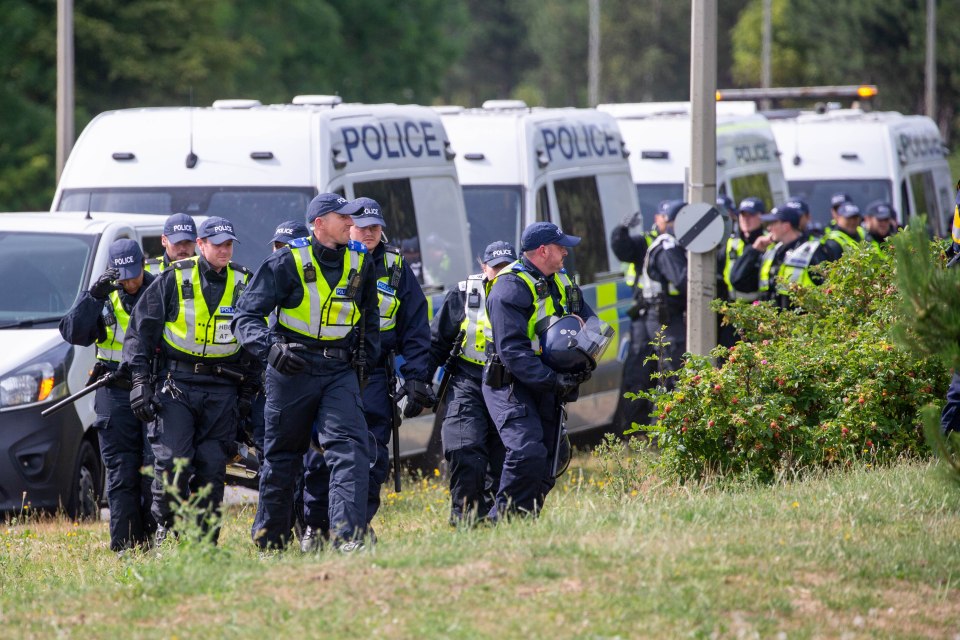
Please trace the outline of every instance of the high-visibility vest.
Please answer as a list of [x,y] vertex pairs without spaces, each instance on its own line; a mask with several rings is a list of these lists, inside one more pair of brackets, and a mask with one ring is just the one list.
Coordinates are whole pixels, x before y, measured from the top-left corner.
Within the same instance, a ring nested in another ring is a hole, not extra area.
[[723,280],[727,288],[729,297],[734,300],[742,300],[751,301],[756,300],[758,296],[758,292],[742,292],[735,289],[732,284],[732,268],[737,259],[743,255],[747,243],[741,238],[732,236],[727,239],[725,250],[725,259],[723,273]]
[[171,265],[166,258],[166,254],[145,260],[144,270],[148,273],[155,275],[159,275]]
[[226,286],[220,301],[213,308],[209,308],[203,295],[198,257],[176,261],[171,266],[175,271],[174,278],[177,286],[178,304],[178,316],[172,321],[165,322],[163,339],[173,349],[192,356],[208,358],[225,358],[237,353],[241,349],[229,326],[235,313],[235,304],[246,283],[249,274],[246,270],[231,263],[226,268]]
[[458,284],[459,290],[465,293],[465,316],[459,328],[465,333],[459,358],[475,364],[482,365],[486,362],[486,345],[492,338],[492,332],[486,312],[486,285],[483,274],[474,274]]
[[771,291],[771,272],[774,258],[777,251],[783,244],[779,242],[764,253],[761,264],[759,288],[759,292],[768,298],[772,298],[774,293],[784,295],[788,292],[787,284],[792,283],[798,283],[803,286],[816,286],[809,274],[809,267],[815,253],[821,245],[818,240],[808,240],[795,249],[788,251],[783,262],[779,267],[775,275],[777,288],[775,292]]
[[120,362],[123,342],[130,318],[121,301],[119,290],[114,290],[109,295],[104,305],[101,313],[106,330],[106,336],[104,340],[97,342],[96,357],[100,360],[111,362]]
[[542,280],[541,288],[543,295],[538,294],[538,280],[533,277],[519,259],[507,266],[498,274],[497,278],[506,273],[512,273],[516,275],[528,286],[534,301],[534,312],[528,320],[527,334],[531,342],[531,348],[537,355],[541,353],[537,329],[541,322],[552,316],[560,317],[569,313],[575,313],[579,310],[567,309],[568,292],[575,286],[564,270],[554,274],[552,278],[560,293],[560,308],[557,307],[547,285],[546,280]]
[[857,233],[859,240],[855,239],[837,227],[832,227],[827,231],[823,237],[823,241],[829,240],[833,240],[838,243],[844,252],[848,249],[855,248],[865,241],[865,230],[858,226]]
[[[392,247],[386,247],[383,258],[387,273],[377,281],[379,309],[379,325],[380,331],[387,331],[395,328],[397,322],[396,315],[401,303],[394,285],[398,284],[403,263],[403,259],[398,250]],[[396,272],[397,276],[393,277]]]
[[[662,247],[665,251],[673,248],[677,246],[676,238],[671,234],[665,233],[657,236],[647,251],[644,261],[640,282],[643,292],[644,299],[654,299],[663,294],[663,285],[658,281],[650,278],[648,270],[650,257],[655,248]],[[671,296],[679,296],[680,292],[672,283],[668,282],[667,294]]]
[[[641,285],[638,281],[638,272],[635,263],[628,263],[624,269],[624,275],[626,284],[631,287],[638,286],[638,289]],[[654,228],[653,230],[643,235],[643,239],[648,249],[654,240],[660,233]]]
[[318,267],[314,266],[310,238],[300,238],[287,243],[294,259],[303,294],[300,304],[295,308],[280,307],[276,318],[279,324],[296,333],[319,340],[335,340],[347,337],[359,321],[360,311],[357,302],[359,290],[350,292],[350,280],[360,276],[367,252],[361,243],[350,241],[345,249],[341,275],[335,287],[331,288]]

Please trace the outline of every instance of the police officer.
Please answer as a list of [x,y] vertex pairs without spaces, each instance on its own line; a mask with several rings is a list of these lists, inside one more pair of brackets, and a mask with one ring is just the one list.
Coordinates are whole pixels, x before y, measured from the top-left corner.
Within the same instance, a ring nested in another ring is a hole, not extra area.
[[[369,472],[367,428],[363,413],[358,376],[352,366],[378,362],[380,340],[376,281],[364,245],[349,240],[354,214],[359,208],[337,194],[326,193],[316,196],[307,207],[306,221],[313,234],[308,239],[297,239],[268,257],[259,267],[240,301],[232,327],[243,346],[266,365],[266,428],[259,500],[251,537],[261,549],[280,549],[287,543],[292,526],[294,490],[315,422],[330,474],[329,520],[335,543],[345,553],[361,548],[365,530]],[[276,311],[277,323],[269,328],[265,318]]]
[[197,229],[196,224],[192,217],[183,213],[171,214],[166,220],[161,238],[161,243],[164,249],[163,255],[147,260],[145,269],[150,273],[157,275],[167,268],[172,263],[176,261],[189,258],[195,255],[196,247]]
[[811,286],[822,281],[821,277],[810,273],[809,267],[831,259],[827,250],[818,239],[810,240],[801,230],[801,219],[803,208],[799,201],[792,200],[761,217],[761,221],[768,223],[769,234],[757,238],[752,245],[745,248],[743,255],[736,261],[731,279],[734,287],[741,292],[758,292],[759,300],[773,300],[780,308],[787,308],[791,305],[787,294],[789,283],[796,283]]
[[482,272],[468,277],[446,295],[431,324],[431,369],[447,364],[444,374],[445,390],[441,431],[444,456],[449,467],[451,506],[450,524],[455,525],[461,523],[472,524],[485,517],[492,507],[501,478],[504,454],[503,445],[493,420],[485,405],[482,390],[483,365],[486,361],[486,346],[491,334],[486,309],[487,287],[500,271],[517,259],[514,247],[508,242],[496,241],[486,247],[481,262]]
[[[237,435],[238,421],[248,415],[259,384],[257,373],[230,330],[230,322],[250,272],[231,262],[236,237],[232,223],[221,217],[208,217],[199,228],[197,240],[199,255],[172,263],[146,291],[134,310],[124,342],[123,359],[130,368],[133,386],[129,397],[134,414],[146,422],[155,457],[155,477],[153,485],[153,513],[158,523],[157,544],[166,538],[174,523],[171,499],[163,483],[173,486],[182,500],[198,488],[209,484],[213,489],[198,505],[211,516],[218,514],[224,491],[225,469],[229,451]],[[215,543],[219,534],[219,526],[210,531],[212,518],[204,518],[200,525]],[[151,367],[159,349],[160,355],[156,388],[151,379]],[[174,475],[175,460],[187,459],[187,468]]]
[[587,377],[569,373],[558,373],[541,361],[538,333],[550,318],[574,313],[585,318],[596,315],[583,300],[580,290],[562,270],[568,248],[578,245],[580,238],[564,234],[555,224],[538,221],[528,226],[521,235],[522,257],[499,273],[491,286],[486,305],[493,336],[492,353],[488,351],[483,393],[488,410],[493,417],[505,449],[505,456],[501,480],[489,518],[494,522],[512,513],[537,515],[554,483],[551,464],[560,426],[560,403],[575,399],[580,385]]
[[[674,234],[674,224],[677,214],[687,204],[680,200],[662,201],[658,208],[667,220],[666,230],[652,242],[644,261],[641,276],[645,309],[644,321],[648,335],[653,342],[664,325],[662,343],[658,348],[656,367],[662,372],[672,371],[680,367],[682,354],[686,351],[686,325],[685,318],[686,308],[687,262],[686,252],[679,244]],[[661,379],[660,383],[670,387],[673,382]]]
[[889,203],[878,200],[869,204],[865,212],[864,223],[866,234],[865,240],[875,251],[879,252],[882,244],[896,232],[896,212]]
[[824,234],[823,243],[831,260],[839,259],[843,252],[849,249],[857,247],[865,241],[865,231],[861,225],[862,217],[860,208],[852,202],[845,202],[838,205],[835,210],[834,225]]
[[[747,197],[740,202],[737,211],[735,230],[727,240],[723,252],[718,252],[718,269],[719,278],[722,282],[719,290],[722,294],[722,298],[730,301],[741,300],[751,301],[756,299],[756,292],[746,293],[736,291],[731,282],[733,265],[742,254],[746,246],[752,245],[755,240],[763,234],[761,215],[766,214],[766,203],[760,197]],[[718,327],[718,341],[720,345],[730,347],[736,343],[737,337],[733,325],[721,323]]]
[[655,227],[649,232],[644,233],[642,216],[639,211],[627,217],[611,231],[611,248],[618,259],[625,264],[625,281],[632,289],[633,304],[627,312],[630,319],[630,348],[624,364],[618,403],[613,422],[623,431],[635,423],[645,424],[651,407],[650,401],[643,399],[630,400],[624,397],[625,393],[648,389],[651,376],[656,370],[656,363],[648,358],[652,352],[651,341],[643,317],[646,311],[643,302],[641,280],[638,276],[648,249],[660,232],[666,228],[666,216],[658,210],[654,215]]
[[[385,243],[383,234],[386,224],[379,203],[369,198],[357,198],[351,206],[363,207],[355,214],[350,232],[351,239],[365,246],[377,284],[379,307],[380,359],[373,362],[362,394],[365,418],[376,447],[371,456],[365,524],[369,527],[380,506],[380,492],[389,470],[388,446],[391,436],[394,409],[392,397],[395,390],[388,387],[389,382],[395,379],[396,373],[387,370],[395,365],[395,356],[402,356],[401,372],[404,377],[407,400],[402,417],[412,418],[437,403],[430,382],[429,355],[430,339],[426,299],[413,272],[403,259],[398,249]],[[321,540],[329,535],[329,471],[322,454],[311,448],[304,458],[304,520],[306,527],[300,543],[304,553],[319,550]]]
[[[150,511],[152,499],[149,477],[141,473],[142,466],[153,466],[153,456],[147,440],[145,426],[132,412],[128,399],[131,386],[129,372],[124,368],[113,382],[96,390],[95,408],[97,416],[93,426],[98,429],[101,454],[105,464],[107,497],[110,513],[110,549],[118,553],[138,545],[149,545],[157,525]],[[86,347],[96,342],[96,361],[89,384],[109,372],[117,372],[120,367],[122,347],[133,308],[155,276],[144,272],[144,257],[139,245],[131,239],[115,240],[109,249],[108,268],[87,291],[83,292],[59,325],[61,335],[69,343]]]

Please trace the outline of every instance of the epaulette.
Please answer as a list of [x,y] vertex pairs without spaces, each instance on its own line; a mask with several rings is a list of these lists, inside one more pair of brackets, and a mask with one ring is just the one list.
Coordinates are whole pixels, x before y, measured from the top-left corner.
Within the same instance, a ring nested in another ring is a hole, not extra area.
[[286,245],[292,248],[299,248],[306,247],[310,245],[310,237],[303,237],[290,240]]
[[347,248],[352,251],[363,254],[367,254],[367,249],[363,243],[351,239],[348,241]]
[[229,268],[242,273],[246,275],[252,275],[252,272],[248,268],[243,265],[230,261],[228,264]]

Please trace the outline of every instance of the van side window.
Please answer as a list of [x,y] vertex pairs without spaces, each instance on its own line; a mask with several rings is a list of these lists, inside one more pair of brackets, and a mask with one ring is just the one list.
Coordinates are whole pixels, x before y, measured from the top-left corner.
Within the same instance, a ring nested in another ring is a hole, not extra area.
[[910,204],[907,181],[902,179],[900,187],[901,198],[900,205],[900,214],[905,225],[909,219],[914,215],[914,211]]
[[915,209],[912,215],[926,215],[928,227],[932,228],[940,216],[935,184],[932,173],[928,171],[916,173],[909,176]]
[[732,198],[737,205],[746,197],[758,197],[763,199],[768,209],[778,204],[773,202],[773,195],[768,176],[766,173],[758,173],[745,176],[731,178]]
[[160,235],[156,236],[144,236],[141,241],[142,248],[145,258],[148,259],[161,256],[164,252]]
[[536,208],[536,221],[550,221],[549,210],[549,199],[546,184],[537,191]]
[[599,194],[595,177],[583,177],[556,181],[554,185],[562,230],[566,233],[581,237],[581,243],[571,250],[565,262],[568,273],[578,273],[582,284],[592,283],[597,279],[597,275],[610,270],[606,243],[607,235],[605,228]]
[[399,179],[354,183],[353,188],[356,197],[368,197],[377,201],[381,206],[386,225],[384,232],[391,244],[401,249],[403,256],[410,265],[421,284],[425,283],[420,250],[420,240],[410,179]]

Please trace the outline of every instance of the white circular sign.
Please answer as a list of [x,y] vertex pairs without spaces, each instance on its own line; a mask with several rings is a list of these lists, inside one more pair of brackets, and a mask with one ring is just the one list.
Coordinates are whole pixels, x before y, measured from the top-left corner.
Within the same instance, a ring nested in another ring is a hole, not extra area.
[[729,234],[728,222],[725,218],[715,207],[705,203],[693,203],[685,206],[678,213],[674,223],[674,234],[679,244],[687,250],[694,253],[705,253],[717,248]]

